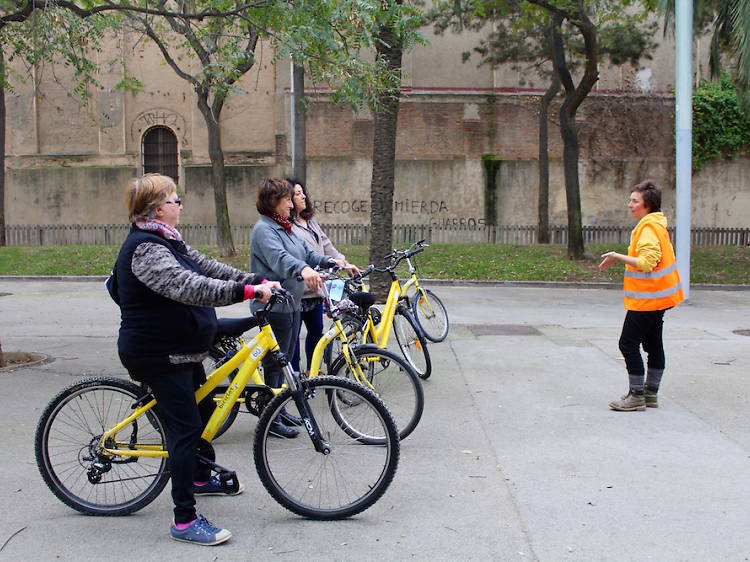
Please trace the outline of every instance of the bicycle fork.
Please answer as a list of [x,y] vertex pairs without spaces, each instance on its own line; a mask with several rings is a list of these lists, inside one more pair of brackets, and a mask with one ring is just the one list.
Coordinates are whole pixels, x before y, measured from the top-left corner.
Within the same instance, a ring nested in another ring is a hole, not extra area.
[[304,385],[289,363],[286,357],[282,352],[277,350],[274,354],[274,358],[282,368],[290,392],[302,420],[306,431],[316,451],[325,455],[330,454],[331,450],[330,444],[324,439],[317,423],[310,409],[305,395],[307,391]]

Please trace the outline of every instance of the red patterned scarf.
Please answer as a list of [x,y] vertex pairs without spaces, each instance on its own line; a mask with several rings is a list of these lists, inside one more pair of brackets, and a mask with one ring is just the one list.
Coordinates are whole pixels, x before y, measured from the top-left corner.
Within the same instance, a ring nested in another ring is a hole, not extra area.
[[281,226],[283,227],[287,234],[291,234],[292,228],[292,224],[289,218],[285,218],[275,212],[272,211],[267,213],[262,213],[266,216],[273,220]]

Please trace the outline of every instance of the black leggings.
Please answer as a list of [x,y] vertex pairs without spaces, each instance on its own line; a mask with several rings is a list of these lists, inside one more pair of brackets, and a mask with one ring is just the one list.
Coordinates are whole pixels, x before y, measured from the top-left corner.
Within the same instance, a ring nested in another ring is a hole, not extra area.
[[664,310],[652,311],[634,311],[628,310],[624,322],[619,342],[619,348],[625,360],[627,370],[630,375],[645,375],[644,366],[640,351],[641,344],[648,357],[648,365],[649,369],[663,370],[665,366],[665,359],[662,334]]
[[[130,376],[148,385],[157,401],[156,409],[164,427],[167,448],[169,453],[169,467],[171,476],[175,523],[188,523],[196,518],[193,481],[206,481],[210,476],[210,466],[195,461],[203,428],[213,412],[215,406],[211,400],[205,398],[200,404],[196,404],[194,391],[207,379],[201,363],[191,363],[182,365],[171,365],[165,370],[146,374],[136,367]],[[123,365],[128,368],[129,358],[121,354]]]

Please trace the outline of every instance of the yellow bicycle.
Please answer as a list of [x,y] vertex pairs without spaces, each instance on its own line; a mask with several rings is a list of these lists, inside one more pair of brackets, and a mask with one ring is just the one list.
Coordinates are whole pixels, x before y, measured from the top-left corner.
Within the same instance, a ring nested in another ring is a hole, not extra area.
[[[336,343],[336,357],[332,360],[328,359],[328,375],[347,377],[367,387],[386,403],[397,424],[400,438],[404,439],[414,431],[422,416],[424,405],[424,396],[422,386],[416,372],[405,360],[391,352],[373,345],[351,345],[346,335],[346,330],[340,320],[345,314],[356,311],[356,307],[345,302],[334,303],[328,291],[329,284],[344,283],[343,279],[329,273],[321,272],[327,280],[323,287],[326,313],[334,321],[316,345],[311,359],[310,378],[319,376],[324,359]],[[219,324],[220,332],[216,343],[209,352],[216,368],[234,356],[244,343],[241,335],[252,325],[253,318],[239,319],[220,319]],[[240,412],[242,402],[249,413],[259,416],[269,399],[261,372],[255,371],[251,377],[251,381],[217,430],[216,438],[229,429]],[[224,384],[217,387],[214,392],[214,401],[221,401],[231,378],[231,373]]]
[[[382,400],[364,386],[345,378],[326,376],[302,379],[292,370],[279,347],[266,315],[275,302],[290,297],[284,292],[275,292],[266,308],[255,315],[260,331],[233,356],[208,376],[206,383],[196,391],[196,401],[204,400],[232,372],[237,371],[204,430],[199,454],[218,474],[227,491],[239,486],[235,474],[215,464],[211,440],[237,400],[244,392],[262,358],[269,353],[283,368],[286,384],[282,389],[258,388],[268,400],[257,423],[253,445],[256,470],[266,489],[282,506],[299,515],[324,521],[352,516],[370,507],[384,494],[396,474],[400,449],[396,423]],[[45,483],[62,502],[76,510],[90,515],[124,515],[141,509],[157,497],[170,478],[163,426],[157,403],[145,387],[123,379],[108,377],[79,381],[62,390],[44,409],[36,430],[35,449],[37,464]],[[304,431],[295,440],[271,436],[271,422],[284,410],[302,419]]]
[[416,272],[416,268],[410,259],[430,245],[421,240],[405,251],[394,250],[391,256],[399,261],[406,260],[410,276],[409,281],[401,287],[401,292],[407,294],[411,302],[413,316],[426,339],[436,343],[444,341],[449,331],[449,321],[447,311],[442,301],[432,291],[421,286]]
[[[347,298],[355,303],[359,309],[357,314],[347,314],[343,322],[347,334],[350,340],[373,344],[382,349],[387,348],[391,331],[395,334],[398,345],[405,359],[422,379],[427,379],[431,374],[431,361],[426,340],[410,309],[408,297],[405,293],[414,282],[410,279],[402,287],[395,272],[399,259],[394,264],[379,268],[371,265],[363,271],[359,280],[350,282],[351,289]],[[386,300],[381,311],[373,306],[375,299],[373,295],[362,290],[362,280],[374,271],[388,273],[392,280]],[[359,288],[354,283],[360,283]]]

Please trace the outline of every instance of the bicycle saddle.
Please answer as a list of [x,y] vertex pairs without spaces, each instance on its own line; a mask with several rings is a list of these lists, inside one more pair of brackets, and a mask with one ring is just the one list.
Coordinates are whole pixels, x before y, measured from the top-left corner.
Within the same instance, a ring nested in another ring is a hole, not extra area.
[[376,300],[375,296],[371,293],[367,293],[359,291],[351,293],[348,298],[363,310],[367,310],[369,308],[374,304]]
[[231,337],[238,337],[247,331],[259,325],[259,321],[256,317],[239,318],[219,318],[216,336],[217,341],[222,337],[228,336]]

